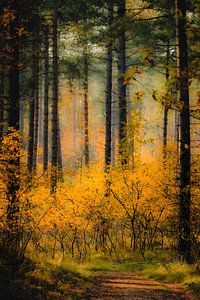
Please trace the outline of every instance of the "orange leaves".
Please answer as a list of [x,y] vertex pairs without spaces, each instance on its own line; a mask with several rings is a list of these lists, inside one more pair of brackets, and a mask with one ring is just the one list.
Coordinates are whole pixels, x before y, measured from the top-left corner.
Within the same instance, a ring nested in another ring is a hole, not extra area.
[[2,142],[1,141],[1,146],[0,161],[6,163],[4,162],[9,162],[10,160],[14,160],[18,158],[20,155],[20,150],[19,152],[20,146],[20,137],[19,132],[12,128],[8,128],[10,133],[4,136]]
[[26,35],[27,33],[25,30],[24,26],[22,25],[20,25],[16,32],[19,37]]
[[15,20],[15,15],[14,11],[10,10],[12,11],[8,11],[6,12],[1,16],[0,17],[0,26],[5,27],[7,27],[11,22]]

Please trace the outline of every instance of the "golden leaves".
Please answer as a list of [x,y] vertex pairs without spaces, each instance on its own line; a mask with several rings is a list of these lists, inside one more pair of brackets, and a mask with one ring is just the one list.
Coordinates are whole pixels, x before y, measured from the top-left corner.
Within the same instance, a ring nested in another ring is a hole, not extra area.
[[15,15],[14,11],[10,10],[12,11],[8,11],[6,12],[1,16],[0,17],[0,26],[5,27],[7,27],[11,22],[15,20]]
[[141,75],[143,72],[143,70],[136,65],[137,66],[134,66],[128,69],[125,75],[124,76],[124,83],[125,85],[129,84],[130,80],[134,80],[137,81],[136,77],[134,76],[138,74]]
[[22,25],[20,25],[19,28],[17,28],[16,32],[19,37],[26,35],[27,35],[27,31],[26,31],[24,26]]

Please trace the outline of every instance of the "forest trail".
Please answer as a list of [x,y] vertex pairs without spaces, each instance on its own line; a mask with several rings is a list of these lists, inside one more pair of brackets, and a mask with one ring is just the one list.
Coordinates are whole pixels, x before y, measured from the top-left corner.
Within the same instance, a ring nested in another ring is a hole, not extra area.
[[83,299],[102,299],[106,300],[113,299],[117,300],[118,299],[129,300],[127,299],[142,300],[189,300],[191,299],[188,294],[187,296],[181,288],[174,284],[169,284],[161,283],[157,281],[145,278],[140,277],[136,274],[127,274],[121,273],[117,274],[109,273],[95,273],[94,277],[96,280],[96,284],[91,290],[87,291],[87,293]]

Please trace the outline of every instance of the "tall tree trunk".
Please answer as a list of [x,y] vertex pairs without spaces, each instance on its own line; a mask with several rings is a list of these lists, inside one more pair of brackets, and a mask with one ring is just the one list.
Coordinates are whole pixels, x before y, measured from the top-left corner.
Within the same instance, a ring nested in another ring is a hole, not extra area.
[[74,84],[75,83],[71,82],[70,87],[70,92],[72,104],[73,121],[73,133],[72,140],[73,148],[75,151],[76,147],[77,130],[77,106],[75,92]]
[[41,148],[43,144],[43,118],[44,112],[43,114],[44,105],[43,107],[44,99],[44,94],[43,89],[44,85],[43,82],[43,78],[39,80],[39,125],[38,125],[39,127],[38,132],[39,130],[38,135],[38,143]]
[[57,25],[58,19],[57,12],[57,8],[54,9],[53,22],[53,63],[52,67],[53,67],[52,89],[52,96],[53,100],[52,107],[52,134],[51,155],[51,191],[52,195],[56,190],[57,180],[57,172],[58,150],[57,146],[58,136],[58,34]]
[[111,112],[112,110],[111,117],[111,132],[112,130],[111,137],[111,160],[112,166],[115,166],[116,160],[116,144],[117,144],[116,140],[118,140],[119,124],[119,116],[118,97],[118,93],[116,85],[113,86],[112,99],[112,107]]
[[32,173],[33,169],[33,165],[34,147],[35,142],[34,139],[34,133],[35,113],[35,107],[36,103],[35,99],[36,81],[35,81],[37,74],[36,76],[37,71],[36,64],[36,41],[34,40],[35,36],[33,33],[32,52],[32,59],[31,72],[32,70],[31,79],[31,94],[29,102],[29,117],[28,134],[28,138],[27,157],[27,171],[30,173]]
[[[20,242],[19,211],[19,203],[18,194],[20,186],[19,180],[20,172],[20,154],[19,137],[14,135],[13,141],[16,145],[11,151],[12,158],[8,160],[8,168],[7,173],[8,177],[7,182],[7,198],[8,202],[7,211],[7,233],[6,240],[8,255],[11,264],[14,269],[18,267],[19,251]],[[8,92],[8,113],[7,117],[8,123],[8,134],[12,134],[13,130],[19,131],[19,100],[20,96],[19,91],[19,72],[18,68],[19,64],[19,38],[16,34],[16,29],[19,25],[19,5],[15,1],[12,8],[15,15],[15,19],[11,23],[9,26],[9,43],[12,50],[10,54],[9,63],[9,73],[8,77],[9,81]]]
[[83,82],[84,96],[84,149],[85,165],[88,166],[89,164],[89,123],[88,118],[89,114],[88,109],[88,73],[89,63],[88,58],[87,47],[86,45],[83,56],[84,55],[83,60],[84,58],[84,64],[83,69],[84,67],[84,72],[83,76],[84,76]]
[[[163,155],[165,161],[166,155],[167,142],[168,128],[168,112],[169,108],[168,97],[168,90],[166,93],[166,97],[164,105],[164,109],[163,126]],[[168,85],[169,77],[169,68],[170,50],[170,46],[169,39],[167,43],[166,60],[166,82]]]
[[126,9],[125,0],[121,0],[118,4],[118,15],[120,19],[119,39],[118,40],[119,45],[118,48],[118,84],[119,106],[119,151],[120,159],[122,164],[126,164],[128,160],[127,153],[127,113],[126,92],[126,86],[124,83],[124,76],[126,72],[126,41],[125,32],[124,21],[125,13]]
[[2,67],[0,77],[0,143],[2,140],[3,136],[4,120],[4,72]]
[[179,81],[180,97],[179,101],[183,104],[180,113],[180,167],[179,202],[179,219],[178,254],[180,259],[189,263],[192,261],[191,252],[190,227],[190,119],[189,96],[188,69],[188,51],[186,31],[186,0],[176,0],[176,19],[177,33],[178,47],[179,51],[177,56],[179,63]]
[[47,170],[48,166],[48,140],[49,140],[48,136],[48,132],[49,120],[48,122],[49,114],[49,29],[47,24],[45,27],[45,39],[44,48],[45,62],[44,69],[45,73],[44,82],[44,110],[43,129],[43,172],[45,172]]
[[57,121],[58,123],[58,134],[57,139],[58,137],[57,145],[58,149],[57,147],[58,154],[57,152],[57,159],[58,159],[57,163],[58,167],[58,179],[61,181],[63,181],[63,169],[62,156],[62,152],[61,137],[60,125],[59,116]]
[[[35,75],[35,108],[34,131],[34,136],[33,155],[33,163],[32,167],[34,172],[36,172],[37,165],[37,161],[38,143],[38,138],[39,120],[39,108],[40,110],[39,104],[40,100],[39,102],[39,41],[37,41],[36,49],[35,66],[36,64]],[[38,29],[38,33],[36,38],[38,39],[39,31]]]
[[[174,112],[174,142],[177,146],[178,149],[179,147],[179,139],[180,141],[179,134],[179,128],[180,124],[178,123],[180,123],[179,118],[179,111],[176,109]],[[179,148],[177,151],[178,154],[179,150]],[[177,97],[178,99],[178,94]]]
[[113,45],[112,38],[112,34],[113,12],[113,2],[112,0],[108,0],[108,28],[109,32],[107,48],[107,69],[106,90],[106,121],[105,142],[105,171],[111,162],[111,141],[112,131],[111,129],[112,123],[111,124],[112,114],[112,72],[113,56],[112,51]]
[[25,142],[24,135],[24,131],[25,115],[25,100],[22,101],[24,102],[20,101],[20,135],[22,144],[22,148],[24,151],[26,147]]

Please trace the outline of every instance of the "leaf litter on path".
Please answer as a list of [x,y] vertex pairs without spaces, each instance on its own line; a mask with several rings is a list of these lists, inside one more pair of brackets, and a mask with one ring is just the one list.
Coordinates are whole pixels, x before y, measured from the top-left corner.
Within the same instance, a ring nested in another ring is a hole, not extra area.
[[94,276],[96,280],[96,284],[89,290],[86,293],[82,299],[88,300],[97,299],[111,300],[112,299],[121,299],[126,300],[130,299],[139,300],[191,300],[190,296],[185,293],[180,287],[174,284],[169,284],[161,283],[157,281],[140,277],[136,274],[125,274],[121,273],[117,274],[109,273],[95,273]]

